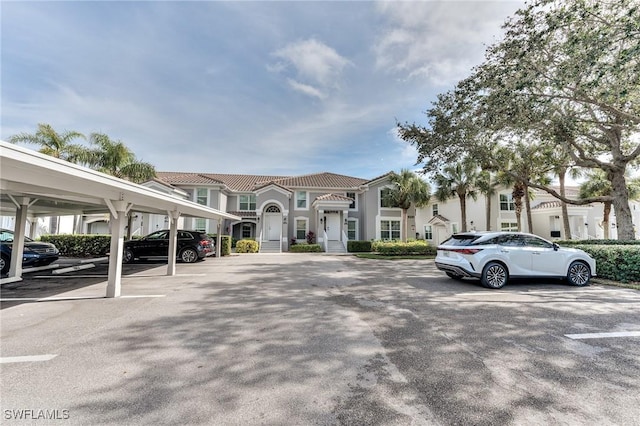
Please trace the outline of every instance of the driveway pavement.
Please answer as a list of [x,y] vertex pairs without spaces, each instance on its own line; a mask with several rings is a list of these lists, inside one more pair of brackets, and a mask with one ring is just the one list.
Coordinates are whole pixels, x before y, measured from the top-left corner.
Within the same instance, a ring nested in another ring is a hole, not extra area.
[[2,287],[2,298],[23,299],[1,303],[1,424],[185,424],[264,425],[577,424],[639,424],[640,401],[640,291],[595,285],[584,288],[570,287],[558,282],[516,282],[498,291],[486,290],[476,281],[454,282],[436,270],[432,261],[379,261],[311,254],[233,256],[192,264],[178,264],[178,276],[165,277],[165,264],[138,265],[124,273],[121,299],[103,299],[107,278],[91,277],[85,270],[73,278],[29,278],[23,286]]

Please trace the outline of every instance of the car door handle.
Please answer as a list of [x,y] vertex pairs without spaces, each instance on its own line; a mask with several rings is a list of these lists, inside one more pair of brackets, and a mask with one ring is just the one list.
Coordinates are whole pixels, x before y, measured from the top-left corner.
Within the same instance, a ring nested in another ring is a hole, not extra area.
[[540,255],[540,252],[532,252],[533,255]]
[[501,253],[509,253],[509,250],[503,249],[499,251],[503,252]]

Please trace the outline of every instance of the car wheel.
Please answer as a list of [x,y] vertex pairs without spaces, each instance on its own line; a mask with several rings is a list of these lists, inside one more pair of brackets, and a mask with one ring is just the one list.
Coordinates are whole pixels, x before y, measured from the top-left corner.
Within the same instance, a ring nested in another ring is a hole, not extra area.
[[446,275],[451,278],[455,280],[462,280],[463,278],[462,276],[451,272],[446,272]]
[[570,264],[567,275],[567,280],[569,284],[577,286],[586,286],[589,282],[591,275],[589,266],[583,262],[579,261],[575,261]]
[[503,287],[507,283],[508,279],[508,271],[505,266],[499,263],[495,262],[490,262],[484,267],[481,277],[481,282],[485,287],[494,289],[498,289]]
[[0,274],[3,275],[7,274],[9,270],[10,266],[10,262],[9,258],[3,255],[1,256],[0,257]]
[[124,249],[123,258],[123,263],[131,263],[133,262],[135,257],[133,252],[132,249],[128,248],[126,248]]
[[186,248],[180,253],[180,258],[183,262],[188,263],[193,263],[197,261],[199,257],[197,251],[192,248]]

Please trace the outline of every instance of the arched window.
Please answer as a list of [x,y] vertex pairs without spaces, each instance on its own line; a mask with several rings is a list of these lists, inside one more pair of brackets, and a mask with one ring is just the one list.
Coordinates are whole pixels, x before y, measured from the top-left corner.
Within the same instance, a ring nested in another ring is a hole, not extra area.
[[280,213],[280,209],[279,207],[275,205],[270,205],[272,206],[267,207],[265,211],[267,213]]

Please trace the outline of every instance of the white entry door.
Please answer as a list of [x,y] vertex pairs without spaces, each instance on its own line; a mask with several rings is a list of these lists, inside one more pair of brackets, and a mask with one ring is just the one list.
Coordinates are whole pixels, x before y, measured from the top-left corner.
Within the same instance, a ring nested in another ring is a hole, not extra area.
[[281,221],[280,214],[264,214],[265,224],[265,230],[266,240],[273,241],[279,241],[281,232]]
[[326,228],[327,236],[328,240],[340,240],[341,229],[340,226],[340,216],[336,214],[331,214],[326,216]]

